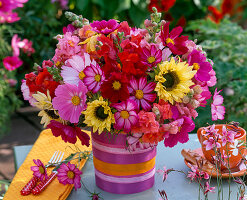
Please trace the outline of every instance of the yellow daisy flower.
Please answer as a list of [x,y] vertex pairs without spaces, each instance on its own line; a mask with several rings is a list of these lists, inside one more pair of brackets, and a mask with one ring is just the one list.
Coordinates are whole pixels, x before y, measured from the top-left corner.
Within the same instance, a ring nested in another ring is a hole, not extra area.
[[194,85],[194,84],[191,79],[193,78],[196,73],[197,72],[192,70],[193,67],[185,63],[187,62],[180,62],[180,60],[176,63],[174,59],[172,57],[169,62],[167,61],[164,62],[159,65],[159,71],[158,75],[155,76],[155,80],[157,83],[155,90],[157,93],[160,99],[162,99],[166,101],[169,101],[172,105],[174,102],[181,102],[183,97],[190,91],[190,86]]
[[34,103],[35,106],[42,110],[45,109],[53,109],[51,97],[49,93],[49,89],[47,92],[47,95],[38,91],[37,94],[33,94],[32,96],[36,99],[37,102]]
[[108,102],[104,101],[103,97],[100,97],[99,100],[94,100],[94,101],[90,103],[89,102],[86,110],[82,112],[85,115],[85,119],[84,123],[91,127],[93,127],[93,132],[99,131],[98,132],[100,135],[106,127],[109,132],[111,128],[111,124],[115,123],[114,115],[113,114],[108,104]]

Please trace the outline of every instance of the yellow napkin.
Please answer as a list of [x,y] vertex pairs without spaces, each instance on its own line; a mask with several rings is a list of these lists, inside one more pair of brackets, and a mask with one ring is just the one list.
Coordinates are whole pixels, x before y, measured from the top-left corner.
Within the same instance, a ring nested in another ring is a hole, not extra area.
[[[4,200],[46,200],[50,199],[55,200],[65,200],[68,196],[73,188],[73,185],[64,185],[58,182],[57,178],[51,182],[43,192],[38,195],[31,194],[23,197],[20,193],[21,190],[25,185],[32,177],[32,173],[30,167],[36,165],[33,163],[33,159],[40,159],[46,165],[56,150],[65,152],[63,159],[70,155],[70,153],[74,153],[76,148],[75,145],[82,151],[91,151],[91,142],[90,147],[82,146],[80,140],[78,139],[76,144],[65,143],[60,137],[54,137],[50,129],[45,129],[47,130],[42,131],[39,137],[33,146],[33,147],[27,156],[24,162],[19,169],[16,174],[7,192],[4,197]],[[80,164],[80,169],[85,165],[86,160],[82,160]],[[48,168],[48,174],[50,174],[53,168]],[[90,135],[89,131],[84,131],[86,132]],[[74,163],[78,163],[78,161],[74,161]]]

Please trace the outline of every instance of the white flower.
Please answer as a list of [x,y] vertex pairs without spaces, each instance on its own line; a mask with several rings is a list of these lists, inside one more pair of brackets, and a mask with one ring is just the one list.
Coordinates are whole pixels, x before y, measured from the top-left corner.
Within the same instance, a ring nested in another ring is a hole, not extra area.
[[230,148],[233,148],[229,151],[232,151],[232,155],[237,156],[238,154],[238,148],[244,144],[242,143],[238,144],[239,141],[238,140],[234,140],[234,144],[232,145],[231,143]]

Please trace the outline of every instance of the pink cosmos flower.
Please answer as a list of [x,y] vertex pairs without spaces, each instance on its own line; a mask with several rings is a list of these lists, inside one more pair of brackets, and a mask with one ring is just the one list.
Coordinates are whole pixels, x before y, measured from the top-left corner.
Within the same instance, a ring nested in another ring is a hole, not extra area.
[[158,133],[159,129],[159,124],[156,120],[156,117],[154,113],[152,112],[146,112],[142,110],[138,113],[139,118],[139,122],[138,126],[132,128],[132,132],[135,133],[145,133],[143,134],[150,133]]
[[0,12],[9,12],[16,8],[17,6],[16,7],[15,2],[8,0],[1,0],[0,3]]
[[20,54],[20,50],[18,49],[23,49],[23,52],[28,54],[29,56],[36,51],[32,48],[32,42],[27,40],[28,39],[24,39],[22,42],[21,39],[17,37],[19,36],[16,33],[12,38],[11,44],[13,51],[13,55],[15,56],[19,56]]
[[98,64],[99,63],[95,63],[88,66],[86,67],[84,71],[85,77],[83,80],[84,84],[87,86],[88,90],[92,91],[94,93],[98,92],[100,88],[101,85],[105,79],[104,73],[103,72]]
[[209,183],[207,181],[204,186],[204,195],[205,195],[209,192],[214,193],[215,191],[214,192],[215,187],[210,187]]
[[216,148],[220,148],[221,147],[220,143],[215,140],[215,138],[211,137],[210,137],[202,143],[205,145],[206,145],[206,149],[207,151],[212,149],[216,147]]
[[55,93],[56,97],[54,98],[53,98],[52,102],[54,109],[58,110],[59,115],[62,119],[70,121],[72,123],[77,123],[79,122],[79,118],[83,110],[86,109],[86,94],[88,90],[87,89],[85,85],[81,82],[79,82],[78,86],[69,84],[60,85],[56,88]]
[[130,99],[126,100],[128,101],[123,101],[120,103],[116,103],[112,104],[112,108],[113,106],[118,111],[114,114],[115,120],[114,128],[118,130],[122,130],[122,128],[124,132],[128,133],[131,131],[131,127],[136,125],[138,122],[138,116],[135,110],[137,109],[137,105],[136,102]]
[[20,17],[18,17],[18,14],[14,12],[1,12],[0,10],[0,23],[5,23],[5,22],[9,23],[13,23],[20,20]]
[[211,105],[212,120],[214,121],[218,119],[223,120],[224,118],[225,111],[225,107],[223,105],[222,107],[223,100],[223,96],[219,95],[219,93],[223,90],[221,90],[217,92],[217,88],[216,87],[215,92],[213,98],[213,103]]
[[208,87],[212,87],[216,85],[217,81],[217,79],[215,71],[213,69],[209,72],[210,78],[208,82],[207,80],[207,85]]
[[77,140],[77,136],[80,140],[82,145],[90,146],[89,145],[89,143],[90,137],[78,127],[74,126],[74,127],[66,125],[64,125],[61,123],[57,121],[53,120],[51,120],[50,124],[47,125],[48,128],[50,128],[54,136],[57,137],[61,136],[64,141],[67,142],[74,144],[75,144]]
[[101,20],[103,21],[95,21],[90,24],[90,25],[94,30],[95,31],[99,33],[107,35],[107,34],[111,33],[117,29],[120,25],[118,24],[116,20],[112,19],[108,20],[110,21]]
[[209,73],[212,69],[212,67],[210,63],[206,61],[206,59],[205,55],[201,53],[201,52],[197,50],[193,50],[188,56],[188,62],[190,66],[193,66],[193,69],[198,71],[194,77],[200,81],[201,81],[205,82],[210,80],[210,76]]
[[155,66],[159,63],[161,62],[162,58],[162,51],[158,49],[157,49],[155,44],[151,44],[151,45],[150,49],[149,49],[145,47],[143,47],[142,52],[140,55],[141,62],[145,65],[149,66],[151,68]]
[[79,82],[83,82],[83,80],[85,77],[84,69],[92,63],[96,66],[96,62],[95,61],[91,62],[90,56],[88,53],[84,53],[84,56],[82,57],[78,55],[74,55],[71,59],[69,59],[66,61],[64,66],[62,66],[61,76],[62,76],[65,83],[67,83],[78,86]]
[[55,54],[53,58],[52,59],[57,66],[59,66],[64,63],[67,59],[69,59],[80,52],[81,48],[78,44],[80,40],[77,36],[73,35],[72,36],[72,32],[66,32],[62,38],[58,38],[59,42],[57,45],[57,49],[55,50]]
[[178,134],[169,134],[168,139],[167,137],[164,141],[165,146],[167,147],[171,147],[175,146],[178,142],[182,143],[186,143],[189,139],[188,133],[195,129],[195,125],[192,119],[188,117],[184,116],[183,117],[183,123],[179,128],[179,132],[176,133]]
[[20,67],[23,63],[23,61],[18,58],[20,57],[14,56],[7,56],[9,57],[5,57],[3,60],[3,64],[5,68],[9,71],[12,71]]
[[26,83],[26,80],[22,80],[21,89],[23,96],[24,100],[28,100],[31,106],[35,107],[35,104],[34,104],[36,101],[37,100],[33,97],[32,96],[30,92],[29,88]]
[[44,165],[39,159],[35,160],[33,158],[33,162],[37,165],[36,166],[32,166],[31,169],[33,171],[33,175],[38,178],[40,179],[40,181],[46,180],[48,178],[46,169]]
[[169,47],[173,54],[179,55],[184,54],[188,51],[188,49],[185,44],[185,43],[188,39],[188,36],[182,36],[178,37],[182,32],[183,30],[181,26],[174,28],[169,34],[169,26],[170,22],[167,22],[162,26],[160,38],[161,38],[163,45]]
[[67,165],[64,163],[62,164],[58,170],[57,178],[59,182],[65,185],[68,184],[74,184],[75,190],[76,190],[81,187],[81,183],[80,182],[81,178],[80,176],[82,173],[75,165],[68,162]]
[[147,85],[147,78],[145,77],[141,77],[138,81],[134,78],[133,77],[130,81],[129,87],[128,87],[130,95],[130,99],[134,100],[137,103],[137,107],[139,110],[141,106],[145,111],[149,111],[151,108],[151,107],[150,103],[154,101],[156,98],[156,94],[150,92],[153,92],[156,85],[154,82],[148,83]]

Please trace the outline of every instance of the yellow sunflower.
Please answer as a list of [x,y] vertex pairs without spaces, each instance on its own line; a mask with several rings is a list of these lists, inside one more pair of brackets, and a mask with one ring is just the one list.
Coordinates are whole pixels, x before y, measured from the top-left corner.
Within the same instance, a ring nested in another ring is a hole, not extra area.
[[60,118],[56,110],[55,111],[52,105],[52,101],[50,96],[49,91],[47,91],[47,95],[43,93],[39,92],[36,94],[31,95],[36,99],[36,103],[35,101],[34,105],[41,110],[38,114],[41,118],[41,124],[44,124],[45,129],[46,127],[50,122],[51,120],[55,120],[60,122],[64,124],[65,122],[64,120]]
[[160,99],[162,99],[166,101],[169,101],[172,105],[174,102],[181,102],[181,99],[190,91],[190,87],[194,84],[191,79],[193,78],[196,73],[197,72],[192,70],[193,67],[185,63],[187,62],[180,62],[180,59],[177,63],[172,57],[169,62],[167,61],[164,62],[159,65],[159,71],[158,75],[155,76],[155,80],[157,83],[155,90],[157,93]]
[[85,121],[83,122],[89,126],[93,127],[93,132],[96,132],[98,129],[98,133],[101,134],[105,128],[106,128],[109,132],[111,128],[111,124],[115,123],[115,121],[113,113],[111,111],[110,107],[108,106],[108,102],[104,101],[103,97],[100,97],[99,100],[94,100],[94,101],[90,103],[89,102],[86,110],[82,112],[85,116]]

